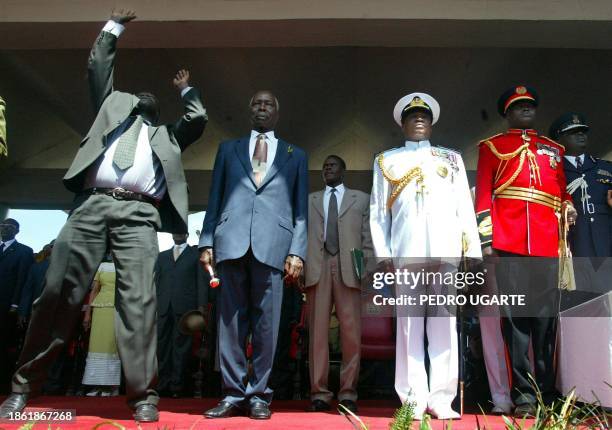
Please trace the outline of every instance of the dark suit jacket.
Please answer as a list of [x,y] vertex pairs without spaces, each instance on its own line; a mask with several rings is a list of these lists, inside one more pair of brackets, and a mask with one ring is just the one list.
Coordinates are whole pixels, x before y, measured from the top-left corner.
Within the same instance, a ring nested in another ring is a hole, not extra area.
[[181,315],[207,303],[208,279],[199,262],[199,252],[188,245],[175,263],[173,255],[173,248],[160,253],[155,266],[155,280],[157,295],[158,316],[165,316],[171,307],[174,314]]
[[0,252],[0,315],[4,314],[9,311],[12,305],[19,305],[22,288],[26,280],[30,266],[34,263],[33,250],[29,247],[14,241],[4,252]]
[[612,162],[585,155],[582,168],[578,169],[564,158],[564,168],[568,185],[577,178],[583,176],[588,185],[587,191],[590,196],[589,201],[594,205],[584,208],[581,199],[582,193],[579,187],[572,195],[574,205],[578,213],[578,217],[575,225],[571,227],[568,236],[572,253],[576,257],[612,257],[612,210],[607,203],[607,193],[612,187]]
[[[99,158],[106,149],[106,138],[116,127],[124,122],[138,104],[139,99],[134,95],[113,90],[113,72],[117,38],[112,33],[102,32],[96,41],[90,55],[88,71],[91,95],[96,115],[94,122],[86,136],[81,142],[79,149],[64,179],[65,187],[76,193],[81,193],[86,169]],[[152,150],[161,163],[165,177],[168,190],[161,203],[160,212],[162,223],[161,231],[174,232],[187,232],[188,190],[181,159],[181,153],[201,136],[207,121],[207,115],[196,89],[191,89],[183,98],[186,113],[174,124],[149,127],[149,139]]]
[[293,254],[305,260],[307,241],[308,181],[307,157],[304,151],[279,139],[275,157],[260,187],[256,187],[249,157],[249,136],[244,138],[222,142],[216,156],[208,205],[199,244],[200,248],[214,246],[216,262],[239,258],[245,255],[250,248],[258,261],[282,271],[286,255]]
[[48,258],[40,262],[34,264],[29,269],[28,274],[22,290],[18,311],[21,316],[27,317],[30,315],[33,302],[41,295],[45,276],[51,260]]

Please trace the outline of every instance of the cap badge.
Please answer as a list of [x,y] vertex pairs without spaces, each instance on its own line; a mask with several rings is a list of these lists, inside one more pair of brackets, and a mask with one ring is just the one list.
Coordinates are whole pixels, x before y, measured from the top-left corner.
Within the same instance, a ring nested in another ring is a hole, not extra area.
[[580,121],[577,115],[573,115],[572,119],[572,123],[575,124],[580,124]]
[[523,86],[516,87],[516,91],[515,89],[516,94],[521,95],[527,93],[527,89]]

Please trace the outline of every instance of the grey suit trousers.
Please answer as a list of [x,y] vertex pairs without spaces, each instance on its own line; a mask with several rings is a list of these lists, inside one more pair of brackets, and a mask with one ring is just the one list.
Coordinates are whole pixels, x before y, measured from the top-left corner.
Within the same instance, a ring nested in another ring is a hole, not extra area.
[[156,231],[160,226],[160,218],[157,209],[149,203],[134,201],[121,201],[105,195],[90,195],[71,214],[56,240],[42,294],[33,304],[32,318],[12,385],[13,392],[26,393],[38,391],[48,368],[71,337],[81,314],[82,303],[89,290],[96,271],[108,248],[112,251],[117,273],[115,303],[115,327],[118,349],[126,379],[127,401],[132,408],[144,403],[158,404],[158,395],[154,389],[157,377],[156,338],[155,320],[156,314],[156,295],[153,279],[158,247]]

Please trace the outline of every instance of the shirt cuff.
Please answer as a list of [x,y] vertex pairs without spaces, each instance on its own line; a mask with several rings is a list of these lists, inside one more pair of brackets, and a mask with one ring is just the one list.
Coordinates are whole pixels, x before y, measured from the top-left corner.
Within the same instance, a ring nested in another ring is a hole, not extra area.
[[125,29],[125,26],[116,22],[112,20],[109,20],[105,25],[102,30],[103,31],[108,32],[114,35],[118,38],[122,33]]
[[181,97],[184,97],[186,93],[190,91],[192,88],[193,87],[189,86],[187,87],[182,90],[181,91]]

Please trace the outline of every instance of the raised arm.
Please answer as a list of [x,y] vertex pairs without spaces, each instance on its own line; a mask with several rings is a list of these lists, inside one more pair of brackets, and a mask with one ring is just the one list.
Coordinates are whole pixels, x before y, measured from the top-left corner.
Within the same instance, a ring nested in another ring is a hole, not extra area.
[[113,10],[109,20],[96,40],[90,54],[88,62],[88,77],[90,89],[90,93],[95,113],[97,114],[105,99],[113,90],[113,77],[116,48],[117,39],[124,29],[124,24],[137,18],[133,10],[118,10]]
[[182,151],[183,151],[201,136],[208,120],[206,110],[203,105],[198,91],[189,85],[190,74],[188,70],[182,69],[177,72],[173,80],[173,84],[181,94],[184,104],[184,115],[176,122],[172,128],[173,133]]

